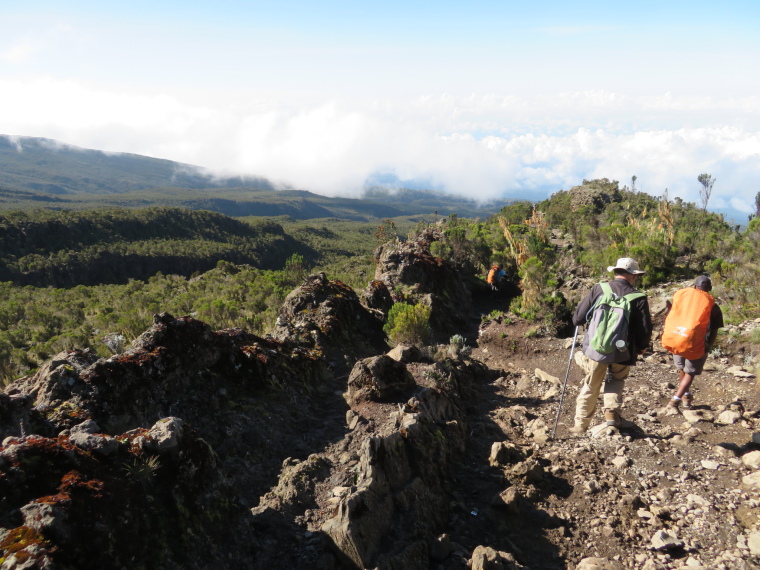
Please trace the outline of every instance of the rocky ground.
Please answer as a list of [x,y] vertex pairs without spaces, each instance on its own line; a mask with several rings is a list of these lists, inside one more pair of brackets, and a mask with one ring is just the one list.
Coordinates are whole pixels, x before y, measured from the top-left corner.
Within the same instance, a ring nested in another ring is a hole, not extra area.
[[[580,437],[569,436],[582,371],[570,358],[573,341],[510,315],[506,299],[470,293],[455,269],[430,254],[427,234],[419,243],[399,243],[380,252],[376,277],[361,296],[322,274],[310,277],[286,299],[272,337],[260,338],[236,329],[216,331],[191,318],[162,314],[126,353],[102,360],[84,350],[60,353],[33,375],[9,385],[0,396],[0,568],[177,568],[450,570],[473,569],[591,570],[740,569],[760,567],[760,446],[752,442],[760,427],[760,396],[754,374],[757,345],[750,342],[759,321],[728,328],[694,387],[694,409],[673,413],[664,409],[677,376],[668,356],[656,342],[627,380],[624,415],[631,425],[622,430],[601,426]],[[432,306],[439,344],[423,349],[385,344],[380,316],[394,300],[415,298]],[[661,326],[665,299],[682,283],[648,292],[656,325]],[[439,342],[460,332],[466,342]],[[574,283],[579,292],[591,283]]]
[[[753,444],[753,434],[760,429],[760,397],[755,376],[742,367],[755,348],[732,340],[760,325],[756,322],[730,328],[719,339],[722,355],[708,360],[704,374],[694,381],[694,409],[675,413],[664,408],[675,387],[676,375],[670,356],[657,344],[632,371],[626,386],[624,415],[633,425],[621,431],[601,426],[601,410],[597,410],[597,427],[581,438],[567,432],[573,424],[574,402],[583,373],[577,363],[570,364],[566,391],[555,438],[551,438],[573,340],[540,336],[531,325],[503,318],[484,324],[472,356],[507,374],[482,387],[480,410],[487,441],[503,441],[531,450],[544,474],[514,494],[529,498],[530,507],[508,495],[509,507],[521,513],[518,523],[503,525],[505,549],[519,553],[518,559],[532,568],[571,568],[586,557],[595,557],[625,568],[659,569],[684,567],[733,569],[760,567],[760,543],[757,474],[760,446]],[[479,497],[469,503],[471,516],[503,507],[496,497],[510,473],[510,465],[491,456],[491,464],[485,462],[485,444],[470,460],[482,469]],[[535,543],[523,521],[526,517],[543,519],[538,534],[546,543]]]

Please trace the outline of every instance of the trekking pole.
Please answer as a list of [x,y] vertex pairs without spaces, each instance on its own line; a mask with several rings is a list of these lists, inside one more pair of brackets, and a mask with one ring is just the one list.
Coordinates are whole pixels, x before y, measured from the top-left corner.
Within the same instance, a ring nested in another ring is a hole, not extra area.
[[576,326],[568,362],[567,370],[562,388],[558,409],[551,437],[554,439],[560,415],[566,387],[569,375],[570,368],[575,347],[579,328],[580,327]]

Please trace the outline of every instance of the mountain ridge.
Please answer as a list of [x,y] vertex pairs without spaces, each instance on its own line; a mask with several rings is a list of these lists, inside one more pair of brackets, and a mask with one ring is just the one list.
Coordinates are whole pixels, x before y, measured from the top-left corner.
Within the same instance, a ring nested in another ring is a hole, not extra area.
[[452,214],[469,217],[486,217],[497,212],[511,201],[504,200],[481,204],[474,200],[431,191],[403,189],[368,188],[362,198],[330,197],[274,183],[262,177],[218,176],[199,166],[128,153],[112,153],[79,147],[50,139],[18,136],[0,135],[0,210],[44,208],[61,209],[79,209],[107,206],[133,207],[168,206],[211,210],[231,216],[288,216],[298,219],[333,217],[365,221],[373,219],[438,212],[444,216]]

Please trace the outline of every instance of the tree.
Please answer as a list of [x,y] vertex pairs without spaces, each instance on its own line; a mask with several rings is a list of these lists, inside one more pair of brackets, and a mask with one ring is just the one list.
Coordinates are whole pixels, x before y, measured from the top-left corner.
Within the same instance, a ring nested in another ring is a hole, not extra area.
[[749,219],[750,221],[755,218],[760,218],[760,192],[758,192],[755,197],[755,212],[749,215]]
[[713,186],[716,180],[710,174],[706,173],[701,173],[697,178],[703,188],[700,191],[700,196],[703,208],[703,211],[706,211],[707,205],[709,201]]

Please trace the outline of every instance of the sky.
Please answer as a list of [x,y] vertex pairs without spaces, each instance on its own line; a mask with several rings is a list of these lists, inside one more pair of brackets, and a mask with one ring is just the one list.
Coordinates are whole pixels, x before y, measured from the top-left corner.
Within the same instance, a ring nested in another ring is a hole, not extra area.
[[197,165],[223,175],[246,174],[322,194],[356,196],[372,184],[435,189],[484,201],[519,196],[537,201],[593,178],[614,179],[655,196],[666,195],[701,204],[698,174],[709,173],[715,180],[708,208],[735,210],[743,216],[753,211],[760,188],[760,1],[695,2],[682,0],[598,1],[511,0],[429,1],[240,1],[4,0],[0,21],[0,134],[49,138],[80,147],[145,155]]

